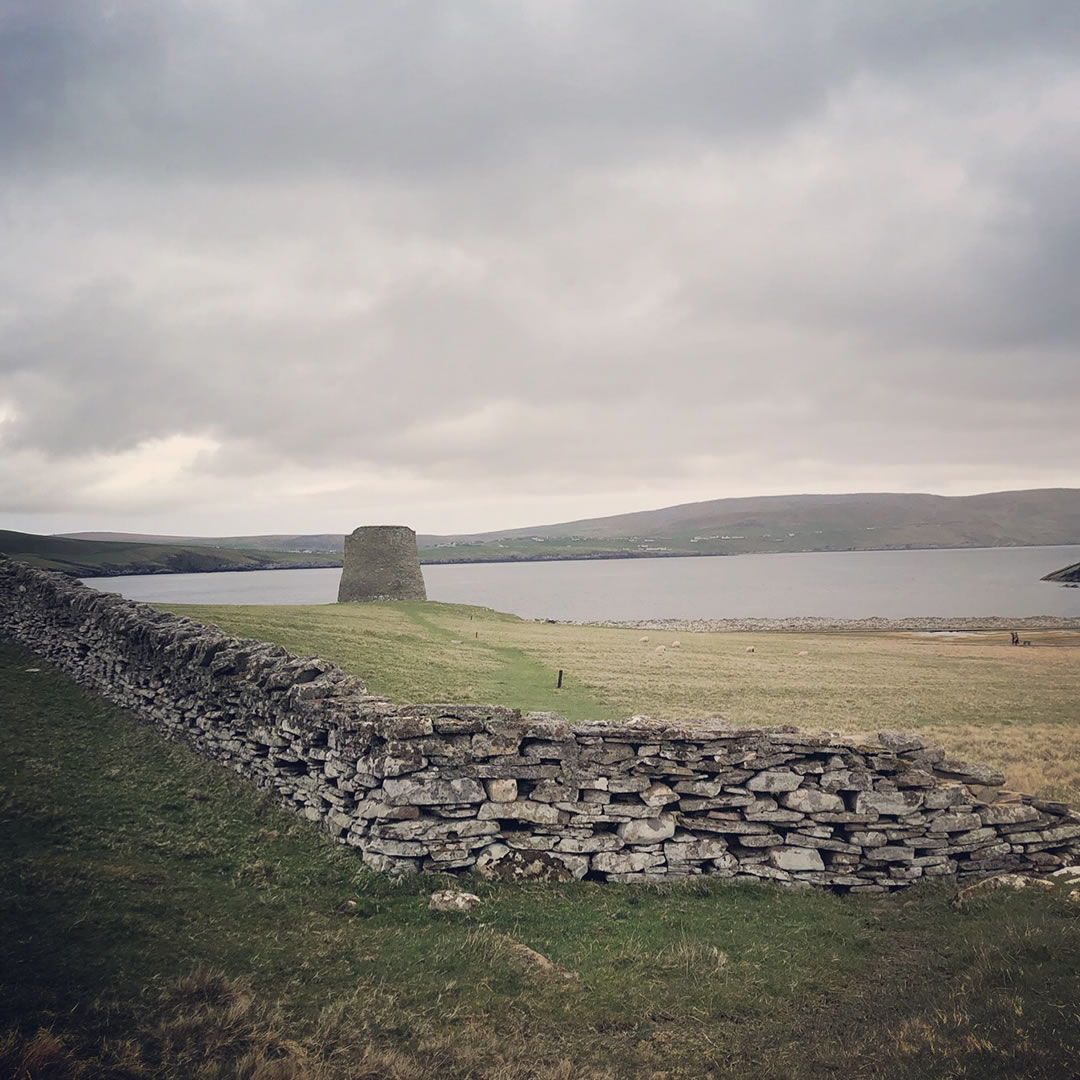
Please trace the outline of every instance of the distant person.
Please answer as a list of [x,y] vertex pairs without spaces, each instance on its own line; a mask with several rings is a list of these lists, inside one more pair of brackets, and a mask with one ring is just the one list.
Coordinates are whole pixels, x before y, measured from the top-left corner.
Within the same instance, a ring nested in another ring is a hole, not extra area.
[[1018,646],[1020,643],[1018,632],[1015,630],[1011,632],[1011,644],[1014,646]]

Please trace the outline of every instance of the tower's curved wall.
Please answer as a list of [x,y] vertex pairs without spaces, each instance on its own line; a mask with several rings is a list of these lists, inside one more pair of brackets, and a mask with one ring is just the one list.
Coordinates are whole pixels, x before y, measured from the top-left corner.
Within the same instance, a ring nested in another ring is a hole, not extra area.
[[389,600],[426,600],[426,589],[419,562],[415,531],[406,526],[385,525],[360,527],[345,538],[344,562],[337,602]]

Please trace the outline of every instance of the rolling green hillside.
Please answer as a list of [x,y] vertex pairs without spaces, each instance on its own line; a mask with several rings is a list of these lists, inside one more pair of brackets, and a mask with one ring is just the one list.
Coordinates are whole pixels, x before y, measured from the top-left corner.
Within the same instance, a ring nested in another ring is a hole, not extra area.
[[341,565],[341,558],[325,554],[292,554],[272,551],[236,550],[186,545],[93,541],[0,530],[0,552],[40,568],[56,570],[76,576],[114,576],[124,574],[182,573],[233,570],[304,568]]
[[[794,495],[712,500],[608,517],[475,534],[417,536],[421,559],[427,563],[736,554],[786,551],[818,551],[1056,545],[1080,544],[1080,489],[1043,489],[955,497],[921,494]],[[342,534],[286,534],[209,538],[150,536],[114,533],[78,533],[71,536],[98,541],[215,546],[220,548],[301,553],[343,552]]]
[[64,538],[108,542],[209,547],[237,550],[266,552],[273,551],[296,553],[343,554],[344,534],[314,534],[304,535],[276,534],[220,537],[206,537],[97,531],[62,534]]
[[[797,547],[817,550],[830,543],[861,547],[904,546],[936,547],[1080,543],[1080,489],[1045,489],[953,497],[922,494],[867,493],[861,494],[775,496],[711,500],[616,516],[459,537],[421,537],[425,541],[457,540],[467,542],[540,538],[545,540],[580,536],[596,539],[682,540],[688,543],[692,537],[746,541],[758,550],[770,549],[763,541],[798,541]],[[882,534],[863,538],[865,532]]]

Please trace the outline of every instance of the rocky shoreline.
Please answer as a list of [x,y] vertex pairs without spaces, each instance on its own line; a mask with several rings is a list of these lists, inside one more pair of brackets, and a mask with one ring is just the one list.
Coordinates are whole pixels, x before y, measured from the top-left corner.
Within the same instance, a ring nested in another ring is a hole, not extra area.
[[808,632],[812,633],[993,631],[1080,630],[1080,619],[1051,616],[1033,616],[1014,618],[999,616],[973,617],[916,617],[901,619],[890,619],[875,617],[860,619],[844,619],[817,617],[716,619],[652,619],[625,621],[610,620],[589,622],[568,621],[572,624],[686,633],[701,632]]

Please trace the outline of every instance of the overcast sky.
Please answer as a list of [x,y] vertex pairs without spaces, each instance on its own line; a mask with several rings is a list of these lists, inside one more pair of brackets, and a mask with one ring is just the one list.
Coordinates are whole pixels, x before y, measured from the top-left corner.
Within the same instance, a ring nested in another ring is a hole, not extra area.
[[1074,0],[512,0],[340,0],[0,0],[0,526],[42,532],[89,528],[200,534],[338,531],[389,520],[434,533],[514,527],[734,495],[854,491],[971,492],[1080,484],[1080,5]]

